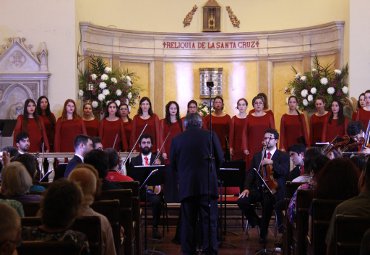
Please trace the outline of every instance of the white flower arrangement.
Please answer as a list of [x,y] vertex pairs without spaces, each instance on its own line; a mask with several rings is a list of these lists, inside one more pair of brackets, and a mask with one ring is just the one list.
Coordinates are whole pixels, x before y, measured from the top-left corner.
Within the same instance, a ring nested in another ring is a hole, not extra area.
[[314,101],[313,100],[313,95],[308,95],[307,100],[310,102]]
[[343,86],[342,88],[342,92],[345,94],[348,94],[349,90],[347,86]]
[[333,87],[329,87],[327,90],[327,93],[331,95],[333,95],[335,93],[335,89]]
[[305,89],[301,91],[301,96],[305,98],[306,96],[307,98],[308,93],[309,92]]
[[307,77],[305,76],[301,76],[300,79],[302,81],[306,81],[307,79]]
[[320,83],[323,85],[327,85],[328,83],[328,79],[325,77],[324,77],[320,79]]
[[316,87],[312,87],[310,91],[312,95],[313,93],[313,95],[316,94],[317,90]]

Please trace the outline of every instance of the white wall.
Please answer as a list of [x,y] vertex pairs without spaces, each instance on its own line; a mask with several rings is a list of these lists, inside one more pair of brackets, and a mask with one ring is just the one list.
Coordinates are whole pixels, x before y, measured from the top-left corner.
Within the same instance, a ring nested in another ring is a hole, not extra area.
[[349,29],[350,40],[349,43],[349,72],[350,76],[349,83],[351,85],[350,90],[351,96],[357,98],[360,93],[370,88],[370,14],[370,4],[368,0],[350,0],[350,17],[351,21]]

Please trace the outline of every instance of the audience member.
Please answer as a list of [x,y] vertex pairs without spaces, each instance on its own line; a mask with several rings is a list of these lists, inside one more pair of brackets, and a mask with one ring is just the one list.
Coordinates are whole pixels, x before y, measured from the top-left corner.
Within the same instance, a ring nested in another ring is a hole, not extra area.
[[109,161],[109,169],[108,173],[106,177],[107,180],[113,182],[122,182],[133,181],[133,180],[130,176],[124,175],[119,171],[119,162],[120,164],[119,156],[116,150],[112,148],[107,148],[109,149],[105,149],[106,154],[107,153]]
[[75,167],[79,164],[84,162],[84,158],[85,154],[92,150],[92,141],[90,137],[85,135],[77,135],[74,140],[74,146],[75,154],[73,158],[69,161],[64,174],[64,177],[68,177],[68,176]]
[[28,152],[30,148],[30,141],[28,133],[24,132],[20,132],[16,137],[16,139],[15,140],[18,151],[19,154],[23,154]]
[[287,178],[287,181],[300,182],[307,182],[308,180],[306,181],[307,177],[308,176],[304,174],[304,154],[306,149],[304,145],[300,144],[294,144],[288,148],[289,155],[294,167],[290,172]]
[[21,243],[21,221],[19,216],[15,209],[8,205],[0,203],[0,255],[14,255],[18,254],[16,249]]

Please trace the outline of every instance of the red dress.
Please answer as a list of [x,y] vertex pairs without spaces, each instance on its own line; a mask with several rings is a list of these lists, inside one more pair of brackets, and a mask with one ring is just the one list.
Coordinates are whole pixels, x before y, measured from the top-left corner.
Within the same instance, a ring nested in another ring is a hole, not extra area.
[[131,143],[130,142],[132,127],[132,120],[127,121],[129,122],[124,122],[122,121],[125,134],[125,136],[127,144],[128,151],[132,149]]
[[249,166],[254,154],[262,150],[263,145],[262,144],[264,136],[266,129],[271,128],[275,128],[274,117],[273,119],[273,114],[267,114],[267,113],[263,116],[258,116],[248,115],[248,119],[246,127],[247,139],[247,148],[249,152],[248,159],[249,163],[246,165]]
[[106,180],[113,182],[126,182],[135,181],[129,176],[123,175],[119,173],[116,171],[108,171],[108,173],[106,177]]
[[342,137],[347,134],[348,119],[346,118],[344,118],[344,122],[340,125],[338,127],[338,119],[332,119],[330,124],[329,122],[329,117],[328,120],[324,123],[322,141],[327,142],[331,142],[336,136],[341,137]]
[[245,131],[248,119],[247,118],[240,118],[236,116],[233,116],[231,120],[229,136],[229,143],[230,149],[232,148],[233,149],[233,153],[232,160],[244,160],[246,159],[246,155],[244,154],[244,150],[246,150],[246,131]]
[[329,117],[330,113],[329,112],[321,116],[317,116],[316,114],[313,114],[310,119],[310,139],[311,145],[315,145],[316,142],[323,142],[322,139],[322,135],[324,124],[327,120]]
[[74,152],[74,140],[76,136],[82,134],[86,135],[86,129],[83,120],[79,118],[74,119],[70,120],[62,120],[60,116],[57,121],[56,125],[54,145],[54,151],[57,152]]
[[87,135],[91,137],[95,137],[99,136],[99,122],[96,118],[92,120],[83,120],[86,129]]
[[[159,140],[160,142],[159,122],[158,115],[154,114],[147,119],[146,120],[142,119],[139,115],[135,115],[132,122],[132,129],[131,133],[130,144],[134,145],[145,125],[147,124],[147,126],[143,134],[149,134],[152,138],[153,139],[152,143],[153,147],[152,148],[152,152],[156,152],[157,150],[157,145]],[[139,145],[137,144],[135,149],[139,152]]]
[[[229,136],[231,119],[229,115],[227,114],[224,116],[220,117],[212,116],[212,128],[218,137],[222,147],[223,151],[226,152],[227,144],[229,140]],[[205,128],[209,129],[210,115],[208,115],[204,117],[204,128]]]
[[[172,141],[172,139],[183,131],[182,121],[180,120],[174,123],[170,124],[166,123],[166,119],[162,119],[160,122],[160,140],[159,149],[160,149],[165,140],[165,143],[161,152],[167,154],[167,160],[165,160],[165,164],[169,164],[170,153],[170,149]],[[166,141],[167,134],[168,136],[167,140]]]
[[299,143],[299,137],[303,136],[306,142],[306,145],[310,145],[306,122],[303,114],[295,115],[283,114],[281,118],[280,131],[280,141],[279,148],[286,151],[290,148],[289,147],[295,144]]
[[362,108],[358,110],[356,118],[357,121],[361,121],[363,126],[363,130],[366,131],[368,124],[368,123],[370,119],[370,111],[367,111]]
[[39,116],[39,117],[42,121],[44,125],[47,137],[48,137],[49,145],[50,148],[49,151],[52,152],[54,151],[54,139],[55,131],[56,119],[54,114],[52,113],[50,113],[50,120],[48,116],[44,115]]
[[[39,123],[33,118],[29,118],[27,124],[26,132],[27,132],[29,136],[30,144],[29,152],[41,152],[42,150],[42,143],[44,143],[44,151],[49,150],[49,144],[44,125],[41,119],[39,119]],[[13,143],[16,148],[16,136],[23,130],[22,126],[24,125],[24,120],[23,115],[19,115],[17,119],[17,122],[14,131],[14,139]]]
[[99,135],[100,137],[104,148],[113,148],[113,144],[114,145],[114,149],[118,151],[126,151],[128,146],[127,145],[127,141],[125,135],[124,129],[123,128],[123,124],[121,119],[118,119],[114,121],[110,121],[106,119],[104,119],[100,122]]

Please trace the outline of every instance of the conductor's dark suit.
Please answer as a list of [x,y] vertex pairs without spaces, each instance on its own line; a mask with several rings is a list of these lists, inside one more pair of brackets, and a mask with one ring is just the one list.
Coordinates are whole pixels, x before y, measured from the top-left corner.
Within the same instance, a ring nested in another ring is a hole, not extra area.
[[[178,172],[179,192],[179,198],[181,202],[181,242],[183,254],[195,254],[196,243],[195,238],[195,224],[199,214],[202,225],[203,232],[207,238],[203,238],[202,249],[206,250],[211,247],[210,254],[217,254],[217,198],[218,194],[217,189],[217,170],[223,160],[223,152],[217,136],[213,134],[211,142],[210,136],[210,132],[199,128],[190,126],[184,132],[173,138],[171,146],[170,156],[172,169]],[[208,243],[208,222],[209,214],[211,221],[211,244]],[[210,149],[212,143],[214,160],[209,161]],[[208,194],[211,199],[211,208],[208,207]],[[212,166],[210,171],[209,165],[210,161]],[[208,184],[208,177],[209,179],[209,187]]]
[[273,195],[263,186],[263,182],[252,168],[258,169],[260,163],[262,158],[262,152],[259,152],[254,155],[251,168],[246,176],[244,184],[244,189],[248,189],[250,193],[248,197],[241,198],[237,201],[239,206],[245,214],[252,226],[258,224],[257,216],[254,209],[255,208],[250,205],[260,201],[262,205],[262,218],[260,224],[260,238],[265,239],[266,237],[269,223],[274,206],[277,201],[284,199],[285,193],[285,186],[286,178],[289,173],[290,160],[288,154],[278,150],[276,150],[272,157],[273,163],[274,178],[278,184],[277,192]]

